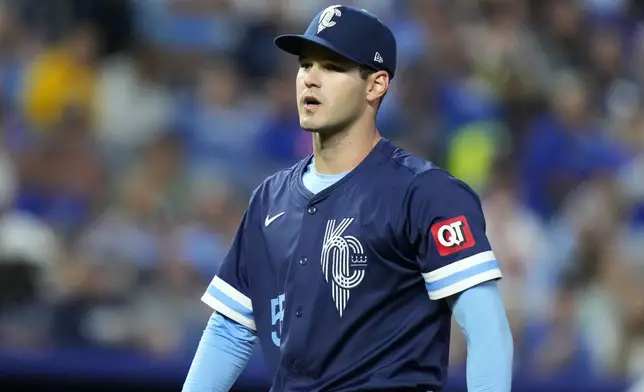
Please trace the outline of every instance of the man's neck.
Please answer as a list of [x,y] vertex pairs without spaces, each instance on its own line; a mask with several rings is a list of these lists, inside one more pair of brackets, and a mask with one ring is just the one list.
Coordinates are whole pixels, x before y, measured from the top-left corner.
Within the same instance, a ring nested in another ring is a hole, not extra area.
[[353,127],[344,131],[336,133],[330,136],[324,136],[317,133],[313,133],[313,151],[315,158],[315,170],[321,174],[336,174],[348,172],[358,166],[371,151],[381,138],[381,137],[374,124],[373,126],[360,129]]

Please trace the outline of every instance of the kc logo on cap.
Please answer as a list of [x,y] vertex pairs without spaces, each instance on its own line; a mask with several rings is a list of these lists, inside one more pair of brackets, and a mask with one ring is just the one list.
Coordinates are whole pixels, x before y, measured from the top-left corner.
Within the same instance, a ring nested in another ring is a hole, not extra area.
[[339,8],[342,5],[332,5],[334,6],[327,7],[320,15],[318,24],[317,33],[318,34],[325,29],[336,25],[336,22],[332,20],[335,16],[340,17],[342,14]]

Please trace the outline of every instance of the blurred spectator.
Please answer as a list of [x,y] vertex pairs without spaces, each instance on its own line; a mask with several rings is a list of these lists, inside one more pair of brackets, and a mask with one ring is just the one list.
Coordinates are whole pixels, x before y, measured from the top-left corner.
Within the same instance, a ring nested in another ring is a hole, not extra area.
[[116,189],[117,201],[106,210],[93,225],[89,227],[82,237],[83,256],[89,261],[109,265],[117,261],[126,264],[132,263],[137,266],[146,269],[150,268],[163,258],[163,239],[167,232],[171,217],[171,211],[168,207],[170,188],[176,172],[176,156],[171,144],[160,143],[149,148],[136,165],[136,169],[127,174]]
[[519,338],[516,347],[516,353],[519,365],[518,373],[529,378],[538,379],[551,379],[555,378],[568,379],[572,377],[591,377],[593,373],[589,348],[579,332],[579,323],[575,314],[575,286],[573,281],[568,280],[562,282],[556,295],[556,300],[552,302],[553,306],[545,320],[531,323],[526,325],[526,330],[514,338]]
[[584,181],[599,173],[616,171],[622,157],[619,150],[609,142],[595,120],[588,98],[588,87],[578,75],[564,73],[556,80],[551,99],[552,112],[538,119],[534,124],[526,140],[522,166],[523,186],[528,205],[542,218],[548,220],[560,211],[561,204],[572,191]]
[[638,236],[644,235],[644,181],[641,180],[644,178],[644,111],[640,110],[627,117],[616,131],[617,135],[629,149],[629,154],[632,158],[621,170],[618,178],[623,194],[630,209],[629,220]]
[[225,59],[217,58],[207,62],[198,70],[199,76],[195,94],[187,102],[183,102],[178,113],[179,128],[186,145],[189,169],[193,176],[199,177],[203,176],[210,177],[229,176],[255,184],[257,180],[252,169],[257,162],[252,144],[258,131],[258,124],[262,123],[266,114],[266,103],[251,95],[244,94],[244,79],[239,73],[234,64]]
[[138,46],[131,52],[117,54],[107,59],[103,64],[97,83],[97,129],[101,142],[107,146],[110,160],[131,163],[134,150],[140,148],[166,129],[172,114],[172,98],[167,88],[162,84],[160,60],[162,55],[159,49],[148,46]]
[[504,272],[504,279],[499,283],[511,324],[516,334],[520,334],[526,323],[544,318],[547,307],[553,305],[547,298],[549,294],[535,278],[541,267],[541,261],[548,256],[546,252],[547,237],[541,221],[521,203],[518,181],[516,171],[507,160],[498,160],[495,164],[495,171],[483,201],[483,207],[487,223],[487,234],[496,256]]
[[188,215],[191,219],[176,229],[174,233],[173,244],[173,253],[178,261],[187,264],[207,280],[218,270],[220,264],[228,250],[238,223],[239,210],[244,206],[235,199],[236,195],[232,191],[229,184],[219,181],[213,181],[208,184],[197,184],[193,193],[194,197],[190,201],[191,211]]
[[93,67],[99,44],[94,25],[78,24],[65,35],[61,41],[45,50],[31,62],[24,77],[23,103],[30,124],[45,133],[48,127],[56,126],[61,122],[64,115],[70,111],[78,111],[91,118],[95,109],[95,71]]
[[[96,156],[92,140],[82,135],[85,130],[82,124],[71,124],[57,137],[23,151],[20,170],[22,171],[20,188],[15,197],[13,207],[17,210],[27,212],[45,221],[65,236],[72,235],[93,217],[96,205],[102,196],[102,172],[101,163]],[[78,131],[72,128],[76,125],[82,126]]]
[[292,67],[285,67],[285,71],[274,78],[269,79],[266,90],[271,102],[270,112],[263,126],[260,130],[258,140],[256,144],[262,157],[266,158],[268,162],[272,162],[272,169],[286,167],[291,163],[303,158],[312,151],[310,136],[300,130],[297,107],[293,102],[295,98],[295,83],[293,78],[295,63]]
[[557,69],[583,67],[586,59],[585,53],[586,43],[587,21],[580,5],[583,1],[571,0],[539,1],[535,16],[540,23],[536,25],[543,44],[544,51],[547,55],[551,64]]

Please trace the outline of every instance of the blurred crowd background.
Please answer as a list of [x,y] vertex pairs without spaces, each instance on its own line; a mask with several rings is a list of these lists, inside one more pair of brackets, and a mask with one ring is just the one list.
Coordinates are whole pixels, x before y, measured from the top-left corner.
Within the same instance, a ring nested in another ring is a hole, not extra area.
[[[299,130],[294,85],[297,61],[274,48],[272,40],[278,33],[302,31],[319,9],[333,3],[325,0],[1,0],[0,9],[0,351],[30,352],[57,347],[135,352],[152,358],[191,357],[211,311],[198,300],[227,250],[252,190],[265,176],[308,155],[311,136]],[[400,68],[379,114],[378,125],[384,136],[410,151],[439,164],[474,187],[483,199],[489,236],[506,277],[501,284],[513,329],[517,375],[537,379],[556,378],[586,382],[596,379],[635,379],[644,376],[644,23],[644,3],[634,0],[356,0],[344,1],[370,10],[390,25],[398,40]],[[460,333],[455,333],[451,365],[462,370],[466,352]]]

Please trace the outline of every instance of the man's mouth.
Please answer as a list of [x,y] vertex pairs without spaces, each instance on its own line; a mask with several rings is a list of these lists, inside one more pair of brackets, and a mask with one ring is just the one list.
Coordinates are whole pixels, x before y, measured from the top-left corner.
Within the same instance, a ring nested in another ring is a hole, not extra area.
[[321,105],[320,101],[316,98],[312,96],[306,96],[303,101],[305,109],[310,110],[314,109],[320,106]]

